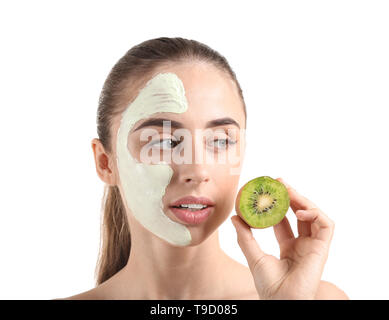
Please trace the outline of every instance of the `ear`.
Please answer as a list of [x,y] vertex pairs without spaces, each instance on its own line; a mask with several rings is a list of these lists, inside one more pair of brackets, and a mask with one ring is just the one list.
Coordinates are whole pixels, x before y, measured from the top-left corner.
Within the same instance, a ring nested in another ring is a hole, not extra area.
[[93,151],[95,161],[96,171],[101,180],[107,184],[111,186],[116,185],[116,177],[115,173],[114,162],[111,155],[106,152],[100,140],[96,138],[94,138],[91,143]]

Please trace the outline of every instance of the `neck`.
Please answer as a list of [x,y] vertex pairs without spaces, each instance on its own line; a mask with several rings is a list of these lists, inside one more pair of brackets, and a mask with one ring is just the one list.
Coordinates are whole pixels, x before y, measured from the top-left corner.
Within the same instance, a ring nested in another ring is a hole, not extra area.
[[227,255],[221,250],[219,242],[218,232],[217,230],[200,244],[195,246],[177,247],[171,245],[149,233],[139,235],[133,233],[130,256],[127,264],[121,271],[121,282],[128,285],[127,289],[122,285],[123,290],[130,292],[143,299],[210,299],[218,297],[218,293],[223,289],[225,271],[223,268],[227,259]]

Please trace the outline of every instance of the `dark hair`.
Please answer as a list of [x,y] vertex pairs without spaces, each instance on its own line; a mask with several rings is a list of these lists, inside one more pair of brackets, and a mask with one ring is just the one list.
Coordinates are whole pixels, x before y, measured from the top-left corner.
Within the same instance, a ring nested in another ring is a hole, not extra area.
[[[146,79],[161,65],[177,62],[206,62],[214,66],[232,79],[235,83],[243,104],[245,119],[247,119],[246,107],[241,88],[234,72],[227,61],[226,58],[208,46],[200,42],[179,37],[172,38],[166,37],[161,37],[145,41],[131,48],[113,67],[104,83],[99,100],[97,115],[97,131],[99,139],[107,153],[112,153],[111,136],[111,129],[113,120],[129,102],[129,94],[127,88],[133,88]],[[131,244],[130,230],[124,205],[118,187],[106,185],[104,190],[100,245],[99,256],[96,267],[96,281],[97,285],[107,280],[126,265],[130,254]]]

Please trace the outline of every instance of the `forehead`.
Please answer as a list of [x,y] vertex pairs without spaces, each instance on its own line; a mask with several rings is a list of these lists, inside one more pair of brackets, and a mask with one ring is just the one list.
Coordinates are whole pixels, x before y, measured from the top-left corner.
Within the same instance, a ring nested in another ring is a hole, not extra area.
[[209,63],[201,62],[185,62],[187,63],[169,64],[159,68],[155,73],[156,74],[162,72],[170,72],[174,73],[179,77],[183,84],[185,89],[185,95],[187,99],[189,107],[188,112],[191,109],[200,109],[203,107],[207,109],[210,107],[218,107],[231,108],[235,107],[239,108],[241,101],[235,83],[228,75]]
[[[173,113],[159,113],[158,115],[167,118],[179,120],[188,124],[188,126],[199,127],[203,127],[205,123],[211,120],[227,117],[233,118],[243,129],[244,125],[244,114],[242,101],[239,95],[235,82],[225,73],[209,63],[201,62],[186,62],[182,63],[170,63],[159,67],[138,86],[137,96],[147,82],[155,76],[160,73],[170,72],[175,74],[182,82],[185,92],[185,96],[188,103],[188,108],[186,112],[177,114]],[[151,117],[155,118],[155,114],[139,120],[138,124]],[[116,124],[120,121],[120,115],[119,118]]]

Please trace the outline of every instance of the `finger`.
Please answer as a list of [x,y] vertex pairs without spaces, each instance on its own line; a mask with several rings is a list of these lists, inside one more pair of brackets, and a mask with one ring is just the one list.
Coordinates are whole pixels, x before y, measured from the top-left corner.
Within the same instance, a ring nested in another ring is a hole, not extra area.
[[237,234],[237,240],[240,247],[247,260],[250,269],[253,271],[256,264],[258,264],[261,259],[267,255],[263,251],[258,244],[252,233],[251,228],[238,216],[236,215],[231,217],[231,220],[236,230]]
[[311,225],[309,222],[303,221],[299,219],[297,221],[298,235],[301,237],[310,237],[311,235]]
[[332,240],[334,228],[334,222],[319,209],[317,208],[313,208],[308,210],[298,210],[296,213],[297,218],[300,220],[311,223],[311,231],[312,237],[321,240],[325,241],[329,243]]
[[[281,178],[277,178],[276,180],[277,180],[285,185],[288,191],[288,192],[290,199],[290,206],[292,209],[295,214],[297,210],[302,209],[307,209],[312,208],[317,206],[311,201],[301,195]],[[298,231],[298,235],[307,237],[311,235],[311,226],[309,222],[306,222],[299,220],[297,222]]]
[[281,220],[281,222],[273,226],[273,228],[275,235],[281,249],[282,244],[289,240],[294,239],[295,239],[294,233],[286,216]]
[[300,194],[292,187],[281,178],[279,178],[275,179],[283,183],[286,187],[288,191],[290,199],[290,205],[293,211],[301,209],[301,210],[305,210],[318,207],[313,203],[313,202]]

